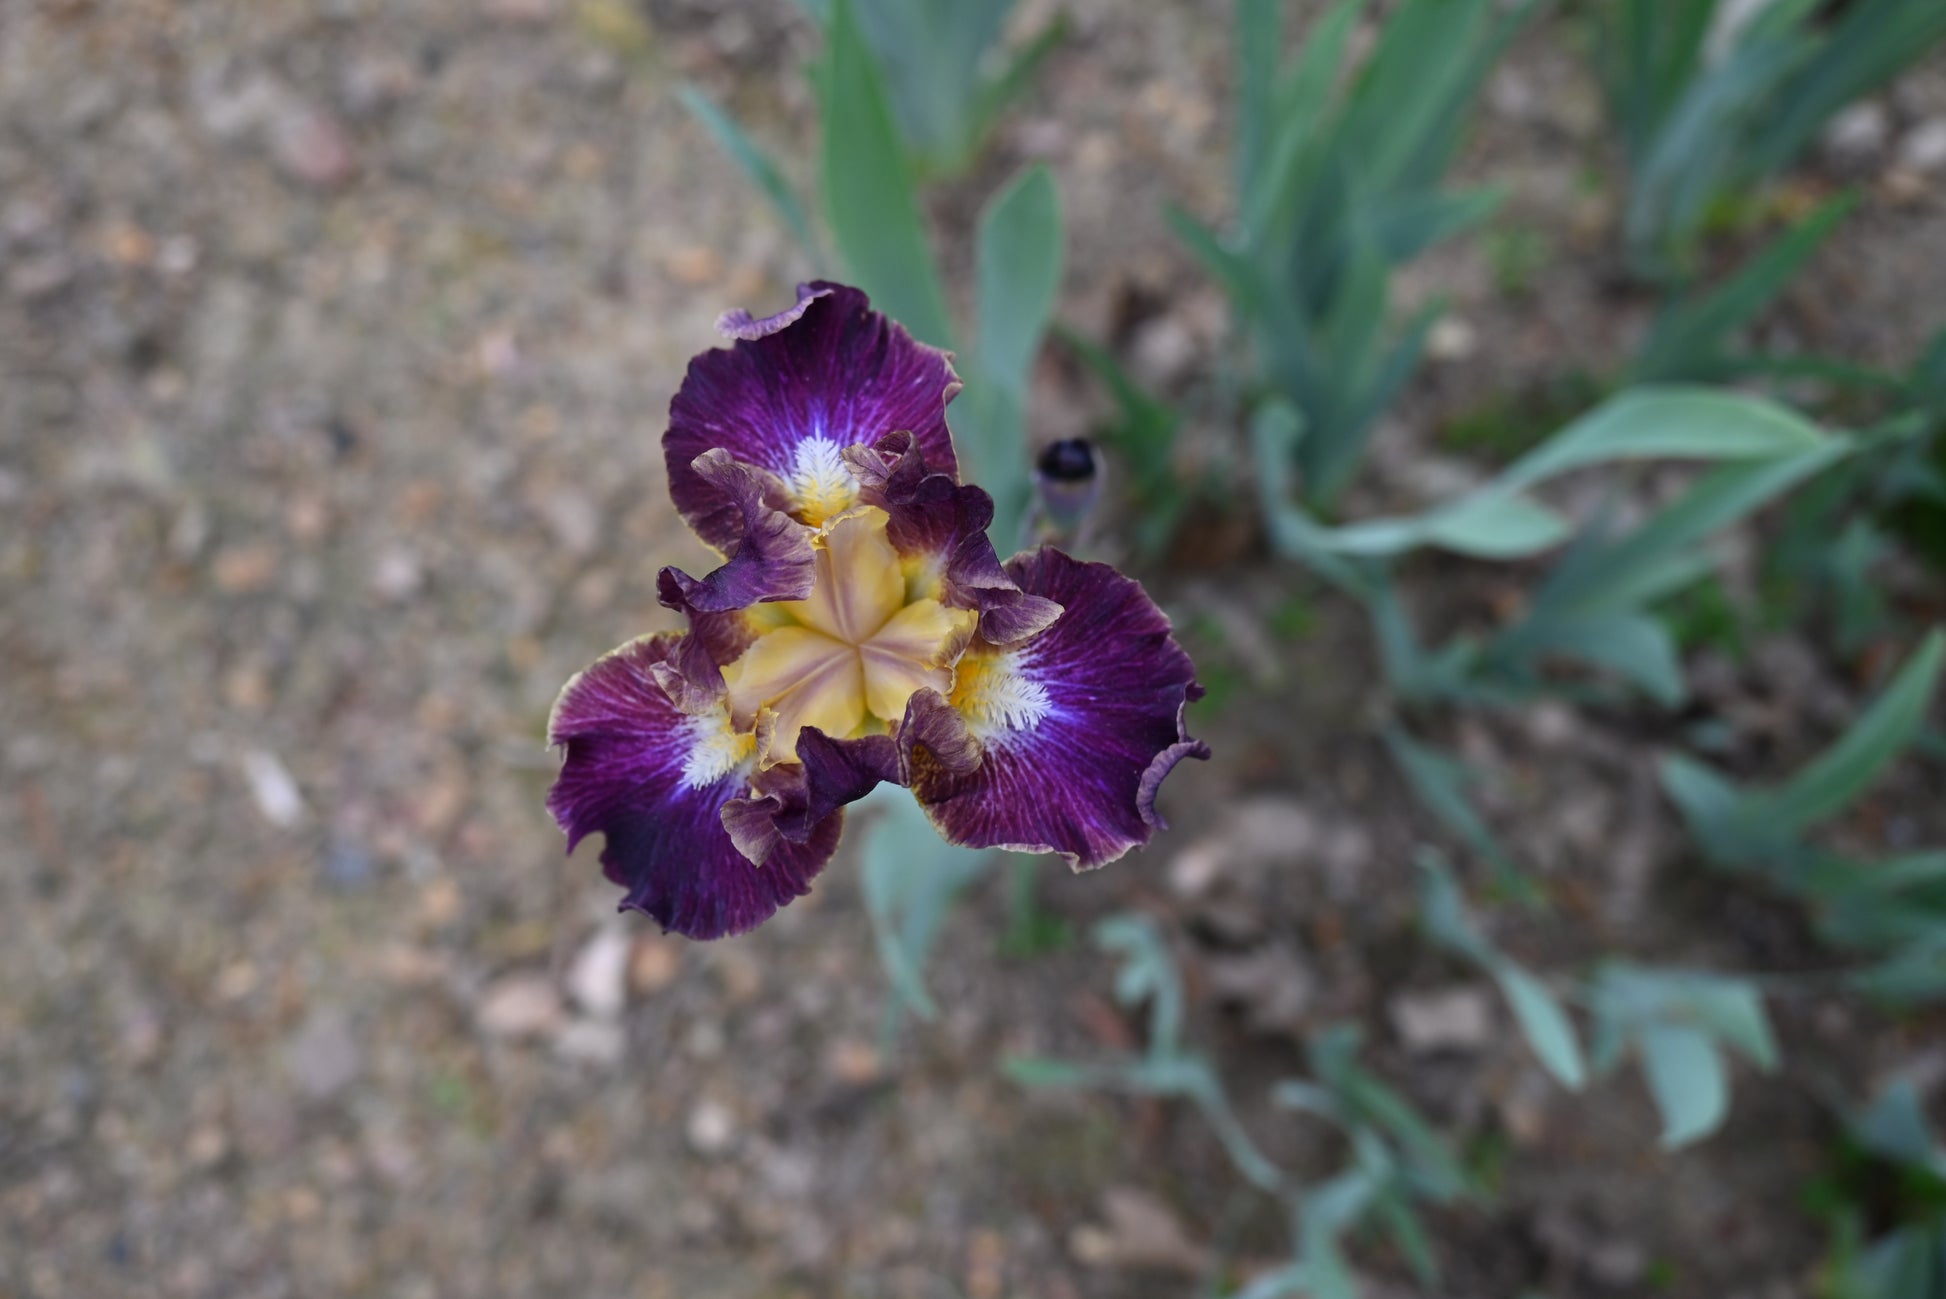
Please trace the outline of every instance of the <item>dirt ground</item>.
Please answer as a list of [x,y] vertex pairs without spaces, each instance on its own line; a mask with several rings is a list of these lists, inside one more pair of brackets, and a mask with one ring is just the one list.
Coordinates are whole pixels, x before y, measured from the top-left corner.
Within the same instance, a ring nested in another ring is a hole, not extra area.
[[[707,559],[666,503],[658,441],[669,396],[724,307],[778,305],[804,269],[780,229],[673,97],[687,79],[727,102],[804,173],[810,96],[793,69],[813,37],[794,5],[673,0],[0,0],[0,1089],[0,1297],[590,1296],[1156,1296],[1210,1293],[1282,1244],[1193,1115],[1107,1097],[1024,1093],[994,1068],[1009,1053],[1097,1054],[1136,1042],[1103,958],[1078,941],[1027,959],[1002,956],[1005,888],[982,885],[949,922],[930,975],[942,1018],[885,1033],[887,1000],[853,866],[842,854],[811,895],[749,938],[696,946],[616,915],[590,845],[569,861],[541,800],[555,767],[541,736],[556,688],[599,651],[672,621],[655,603],[654,572]],[[1366,1024],[1372,1065],[1427,1107],[1498,1186],[1497,1199],[1437,1219],[1448,1296],[1804,1297],[1824,1240],[1800,1202],[1830,1138],[1827,1102],[1899,1069],[1946,1074],[1937,1027],[1810,994],[1781,1002],[1788,1074],[1738,1077],[1731,1126],[1700,1149],[1665,1157],[1637,1080],[1566,1098],[1544,1080],[1485,989],[1414,936],[1409,849],[1426,832],[1362,722],[1372,651],[1356,618],[1243,540],[1145,573],[1211,675],[1231,678],[1195,723],[1217,756],[1179,770],[1164,801],[1177,827],[1144,853],[1089,878],[1044,871],[1040,903],[1070,927],[1133,906],[1165,919],[1190,976],[1198,1038],[1218,1052],[1267,1148],[1322,1171],[1337,1152],[1255,1098],[1300,1067],[1302,1034],[1334,1019]],[[1166,234],[1161,200],[1221,213],[1229,30],[1220,0],[1074,1],[1072,37],[941,222],[961,234],[980,185],[1029,157],[1054,165],[1072,231],[1062,319],[1116,344],[1150,383],[1179,392],[1223,343],[1224,308]],[[1649,306],[1614,285],[1596,91],[1556,27],[1541,27],[1492,81],[1465,174],[1504,183],[1534,267],[1520,282],[1481,240],[1451,246],[1410,271],[1401,306],[1446,295],[1454,322],[1383,437],[1373,495],[1403,499],[1467,463],[1438,450],[1441,424],[1495,396],[1619,358]],[[1560,905],[1556,922],[1502,935],[1539,969],[1570,970],[1597,948],[1734,970],[1786,970],[1814,958],[1793,915],[1695,876],[1650,777],[1667,720],[1556,710],[1438,727],[1494,783],[1489,815]],[[1946,61],[1937,58],[1877,103],[1879,131],[1829,147],[1799,185],[1861,184],[1868,201],[1768,326],[1778,342],[1903,363],[1937,324],[1946,294],[1946,172],[1925,170],[1910,141],[1946,116]],[[1853,709],[1861,682],[1795,638],[1775,637],[1742,662],[1697,664],[1699,705],[1757,724],[1778,763],[1812,749]],[[1081,433],[1104,408],[1065,364],[1042,370],[1037,435]],[[1424,1294],[1396,1256],[1361,1250],[1375,1296]],[[1504,578],[1471,573],[1456,618],[1489,616]],[[1430,1003],[1460,1027],[1432,1043],[1400,1026]],[[1228,433],[1196,426],[1189,453],[1221,458]],[[1293,643],[1270,630],[1301,604],[1311,627]]]

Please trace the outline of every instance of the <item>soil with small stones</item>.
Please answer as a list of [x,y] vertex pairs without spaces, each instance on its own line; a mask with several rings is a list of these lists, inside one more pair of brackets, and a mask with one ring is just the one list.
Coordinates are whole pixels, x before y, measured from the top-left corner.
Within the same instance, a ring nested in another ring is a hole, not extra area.
[[[657,568],[708,562],[667,505],[658,442],[668,398],[723,307],[780,303],[807,266],[672,93],[692,81],[729,105],[806,178],[811,106],[795,67],[814,42],[795,6],[674,1],[0,0],[0,1047],[0,1296],[1097,1296],[1205,1294],[1278,1256],[1282,1224],[1236,1177],[1196,1114],[1150,1101],[1023,1091],[994,1067],[1011,1054],[1092,1057],[1140,1045],[1141,1018],[1114,1005],[1109,963],[1079,940],[1008,956],[1005,885],[980,886],[948,922],[928,975],[941,1015],[887,1032],[888,997],[850,857],[754,936],[697,946],[616,914],[590,845],[568,861],[541,801],[555,766],[540,737],[558,685],[612,644],[672,624],[654,597]],[[1789,1069],[1769,1079],[1739,1069],[1729,1128],[1696,1150],[1664,1155],[1639,1081],[1623,1075],[1572,1097],[1549,1085],[1476,975],[1437,956],[1415,932],[1411,850],[1440,832],[1406,799],[1369,724],[1376,674],[1364,626],[1302,576],[1263,559],[1251,528],[1212,517],[1144,575],[1219,688],[1194,717],[1216,754],[1171,779],[1172,830],[1110,871],[1037,880],[1055,934],[1132,907],[1161,920],[1188,974],[1193,1038],[1215,1053],[1266,1151],[1311,1176],[1344,1152],[1264,1097],[1326,1022],[1363,1023],[1370,1065],[1428,1109],[1496,1192],[1432,1219],[1446,1278],[1428,1288],[1381,1242],[1354,1250],[1376,1296],[1807,1296],[1824,1239],[1800,1200],[1827,1157],[1831,1107],[1899,1069],[1940,1077],[1936,1023],[1885,1019],[1813,985],[1776,1003]],[[1115,345],[1147,383],[1182,394],[1222,358],[1226,309],[1167,233],[1162,202],[1222,213],[1228,5],[1072,0],[1070,36],[972,177],[938,201],[949,266],[964,268],[977,198],[1023,159],[1053,165],[1071,226],[1062,319]],[[1461,240],[1409,270],[1398,308],[1447,297],[1454,324],[1384,430],[1363,507],[1409,506],[1430,481],[1482,472],[1442,446],[1441,429],[1484,403],[1614,367],[1653,304],[1616,286],[1600,107],[1565,25],[1542,25],[1490,82],[1464,178],[1506,185],[1519,245]],[[1554,903],[1545,920],[1498,909],[1494,932],[1536,969],[1572,972],[1597,950],[1729,970],[1787,972],[1829,965],[1791,906],[1699,874],[1653,784],[1652,758],[1681,731],[1656,713],[1578,714],[1556,705],[1521,715],[1423,720],[1489,781],[1488,816]],[[1946,300],[1946,180],[1911,142],[1946,118],[1946,67],[1935,57],[1785,188],[1802,198],[1856,182],[1865,204],[1763,328],[1768,343],[1890,365],[1913,357]],[[1747,728],[1751,774],[1782,772],[1840,728],[1885,664],[1837,658],[1782,635],[1743,659],[1695,664],[1696,708]],[[1428,564],[1418,590],[1452,627],[1506,617],[1520,575]],[[1055,354],[1037,378],[1036,437],[1084,434],[1107,408]],[[1845,831],[1867,845],[1911,835],[1929,804],[1922,770],[1870,798]],[[1195,419],[1182,452],[1222,470],[1233,432]]]

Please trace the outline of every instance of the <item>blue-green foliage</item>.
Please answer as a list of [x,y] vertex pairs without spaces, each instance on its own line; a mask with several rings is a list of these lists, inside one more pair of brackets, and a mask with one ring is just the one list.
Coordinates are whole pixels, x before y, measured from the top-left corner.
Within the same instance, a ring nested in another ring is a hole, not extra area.
[[1525,558],[1560,546],[1576,534],[1574,524],[1530,495],[1532,489],[1565,472],[1646,460],[1673,459],[1762,464],[1825,450],[1829,439],[1800,415],[1773,402],[1721,390],[1687,385],[1631,389],[1602,404],[1511,464],[1480,488],[1418,516],[1370,520],[1311,531],[1313,544],[1345,557],[1393,558],[1424,546],[1487,559]]
[[1673,1150],[1715,1132],[1728,1113],[1729,1083],[1723,1048],[1734,1050],[1762,1070],[1775,1069],[1779,1057],[1758,988],[1748,980],[1694,971],[1654,968],[1620,962],[1605,963],[1572,997],[1586,1006],[1592,1025],[1592,1046],[1586,1057],[1562,998],[1492,942],[1469,913],[1454,878],[1434,852],[1422,852],[1421,921],[1431,940],[1493,976],[1537,1059],[1562,1086],[1578,1091],[1591,1074],[1605,1074],[1630,1055],[1638,1061],[1663,1123],[1662,1145]]
[[1594,48],[1631,171],[1624,221],[1625,248],[1638,273],[1657,279],[1681,278],[1694,271],[1696,245],[1714,205],[1769,178],[1795,161],[1835,113],[1908,67],[1946,34],[1946,7],[1933,0],[1855,0],[1832,22],[1820,18],[1818,0],[1773,0],[1731,33],[1722,33],[1720,0],[1613,0],[1595,8],[1601,19]]
[[1749,981],[1699,972],[1647,968],[1615,961],[1598,970],[1587,995],[1595,1027],[1591,1057],[1594,1070],[1604,1073],[1630,1054],[1638,1061],[1663,1122],[1662,1146],[1675,1149],[1714,1132],[1729,1114],[1729,1083],[1724,1048],[1730,1048],[1764,1071],[1775,1069],[1779,1055],[1759,993]]
[[1387,726],[1384,733],[1388,753],[1414,795],[1448,832],[1456,835],[1467,848],[1490,866],[1497,881],[1508,893],[1531,900],[1526,881],[1469,799],[1468,792],[1473,776],[1461,762],[1412,736],[1399,724]]
[[[1175,229],[1227,292],[1245,348],[1240,371],[1208,384],[1216,419],[1244,427],[1270,543],[1368,611],[1386,686],[1371,715],[1403,783],[1444,833],[1490,870],[1491,891],[1541,915],[1547,903],[1473,804],[1474,774],[1414,730],[1443,709],[1520,706],[1544,695],[1681,703],[1686,685],[1667,604],[1713,571],[1713,539],[1797,492],[1806,552],[1849,592],[1837,615],[1850,644],[1884,632],[1889,614],[1864,577],[1921,506],[1934,509],[1946,555],[1946,332],[1906,375],[1741,351],[1736,336],[1778,297],[1852,206],[1833,200],[1716,285],[1671,298],[1613,395],[1521,454],[1477,488],[1408,516],[1339,520],[1336,507],[1363,461],[1372,426],[1417,366],[1435,310],[1397,326],[1388,320],[1392,272],[1428,247],[1485,219],[1498,195],[1447,190],[1443,180],[1483,76],[1535,7],[1484,0],[1399,0],[1356,69],[1345,72],[1365,3],[1338,0],[1285,61],[1281,0],[1235,0],[1238,105],[1233,214],[1221,235],[1174,211]],[[690,91],[684,100],[776,209],[814,267],[838,270],[923,340],[954,349],[966,387],[951,414],[968,475],[994,492],[1001,553],[1022,536],[1030,479],[1025,431],[1032,370],[1062,282],[1060,197],[1044,168],[1023,170],[985,205],[975,236],[972,294],[948,293],[925,220],[924,179],[966,166],[997,113],[1057,39],[1057,27],[994,70],[1007,0],[805,0],[827,38],[812,73],[820,115],[814,204],[728,116]],[[1606,84],[1633,170],[1625,233],[1638,270],[1671,278],[1687,271],[1713,205],[1788,165],[1836,108],[1892,75],[1946,30],[1941,0],[1859,0],[1828,26],[1812,20],[1812,0],[1776,0],[1718,54],[1708,52],[1716,0],[1610,0],[1602,46]],[[1328,1027],[1308,1039],[1309,1078],[1283,1084],[1275,1099],[1343,1134],[1345,1163],[1333,1176],[1306,1183],[1267,1157],[1245,1128],[1213,1059],[1190,1044],[1183,984],[1161,931],[1147,918],[1119,915],[1096,928],[1096,942],[1120,961],[1117,998],[1148,1010],[1147,1048],[1123,1059],[1011,1062],[1010,1073],[1031,1085],[1099,1088],[1188,1101],[1210,1126],[1242,1179],[1279,1203],[1291,1223],[1292,1259],[1239,1292],[1245,1299],[1356,1294],[1344,1244],[1356,1231],[1382,1231],[1431,1288],[1436,1267],[1418,1212],[1477,1189],[1412,1105],[1359,1065],[1357,1030]],[[1845,809],[1919,733],[1946,646],[1935,632],[1843,740],[1783,785],[1747,789],[1687,756],[1664,761],[1663,783],[1706,858],[1803,899],[1828,942],[1868,958],[1860,985],[1892,998],[1946,994],[1946,850],[1859,864],[1816,845],[1810,832]],[[1728,1114],[1732,1056],[1768,1070],[1777,1058],[1757,986],[1737,977],[1608,961],[1539,974],[1506,954],[1474,914],[1436,848],[1422,847],[1421,921],[1428,940],[1492,978],[1539,1066],[1570,1090],[1632,1060],[1657,1107],[1667,1148],[1702,1139]],[[921,973],[951,901],[999,857],[945,846],[910,799],[892,793],[862,818],[864,895],[897,1004],[924,1017],[935,1012]],[[1190,497],[1172,453],[1187,416],[1141,390],[1105,349],[1071,335],[1065,340],[1116,400],[1110,439],[1123,458],[1149,550],[1162,546]],[[1514,615],[1491,629],[1424,644],[1396,571],[1428,549],[1479,561],[1536,563],[1539,572]],[[1618,480],[1663,460],[1699,462],[1701,470],[1669,504],[1625,525],[1567,517],[1541,489],[1560,474],[1596,472]],[[1909,1277],[1946,1259],[1946,1226],[1931,1218],[1845,1252],[1836,1266],[1860,1299],[1918,1293]],[[1774,400],[1699,384],[1748,375],[1815,380],[1890,406],[1897,417],[1855,436],[1832,435]],[[1936,1171],[1943,1161],[1924,1132],[1904,1145]],[[1898,1127],[1897,1105],[1860,1130]],[[1795,556],[1790,519],[1776,553]]]
[[1876,567],[1897,549],[1913,554],[1937,571],[1946,572],[1946,332],[1940,333],[1903,375],[1825,363],[1799,363],[1790,370],[1896,412],[1858,436],[1856,453],[1818,478],[1792,500],[1766,553],[1764,591],[1768,614],[1773,622],[1796,622],[1819,610],[1828,612],[1830,630],[1841,652],[1856,653],[1874,639],[1899,630],[1897,616],[1883,596]]
[[1680,811],[1704,857],[1719,867],[1757,876],[1806,902],[1825,940],[1866,957],[1873,963],[1858,977],[1861,985],[1882,995],[1902,999],[1932,999],[1946,993],[1946,851],[1920,852],[1876,863],[1854,861],[1819,847],[1810,833],[1853,806],[1922,730],[1946,653],[1946,632],[1931,633],[1869,709],[1830,747],[1779,786],[1740,787],[1708,765],[1682,754],[1665,757],[1661,772],[1663,787]]
[[1672,755],[1663,762],[1663,783],[1708,857],[1724,866],[1789,878],[1814,854],[1806,834],[1851,806],[1908,744],[1923,723],[1946,648],[1946,633],[1933,632],[1869,709],[1831,747],[1781,785],[1773,787],[1739,787],[1695,759]]
[[880,308],[922,340],[943,347],[954,347],[955,333],[923,221],[916,180],[897,131],[882,69],[855,19],[851,0],[835,0],[830,12],[824,53],[811,71],[820,109],[819,187],[823,211],[846,269]]
[[1546,984],[1499,949],[1478,926],[1464,902],[1457,883],[1438,855],[1430,850],[1421,852],[1421,923],[1431,941],[1481,968],[1494,978],[1538,1060],[1561,1085],[1575,1091],[1584,1085],[1588,1073],[1578,1037],[1567,1013]]
[[[1549,687],[1548,665],[1570,660],[1618,676],[1663,703],[1676,703],[1684,692],[1673,638],[1653,610],[1656,603],[1705,575],[1713,563],[1704,543],[1760,506],[1843,456],[1849,448],[1788,409],[1760,398],[1714,389],[1670,385],[1626,391],[1577,420],[1470,493],[1419,515],[1324,527],[1290,504],[1270,504],[1273,543],[1363,601],[1371,614],[1389,682],[1404,699],[1518,703]],[[1389,577],[1391,563],[1416,549],[1434,547],[1483,559],[1526,559],[1570,541],[1518,620],[1485,639],[1462,637],[1434,652],[1422,647]],[[1532,489],[1561,473],[1668,458],[1718,462],[1674,502],[1623,534],[1598,524],[1580,529],[1532,495]],[[1279,457],[1273,411],[1258,420],[1258,466],[1266,496],[1278,489]],[[1407,769],[1416,789],[1425,783]]]
[[1179,474],[1174,457],[1175,440],[1183,424],[1183,414],[1145,391],[1107,350],[1069,330],[1057,330],[1061,344],[1081,360],[1107,389],[1117,411],[1110,421],[1096,430],[1098,436],[1116,452],[1129,477],[1127,492],[1135,519],[1134,540],[1144,554],[1155,555],[1167,545],[1199,487]]
[[1824,469],[1847,453],[1847,445],[1822,437],[1792,449],[1780,440],[1776,454],[1731,461],[1705,473],[1674,501],[1632,529],[1618,533],[1601,524],[1585,530],[1544,576],[1522,616],[1481,644],[1472,679],[1475,685],[1503,697],[1518,697],[1543,689],[1548,665],[1569,661],[1613,675],[1666,706],[1680,703],[1686,693],[1673,636],[1657,605],[1707,574],[1714,563],[1705,543],[1765,504]]
[[1392,269],[1485,217],[1499,201],[1496,192],[1447,192],[1441,183],[1467,117],[1463,110],[1499,53],[1535,7],[1526,3],[1502,18],[1490,0],[1405,0],[1388,18],[1372,51],[1348,83],[1341,75],[1363,0],[1341,0],[1316,23],[1295,60],[1281,64],[1282,0],[1237,0],[1236,35],[1238,87],[1234,225],[1221,238],[1180,211],[1170,214],[1179,235],[1223,285],[1252,349],[1257,383],[1285,401],[1298,416],[1300,435],[1293,443],[1303,497],[1316,508],[1333,503],[1358,468],[1371,426],[1416,366],[1437,311],[1424,311],[1396,335],[1388,334],[1386,317]]
[[1831,200],[1755,256],[1721,285],[1707,291],[1693,291],[1672,298],[1663,306],[1628,371],[1629,380],[1639,383],[1725,380],[1746,372],[1778,368],[1774,362],[1733,355],[1730,341],[1780,295],[1856,203],[1852,195]]
[[[1029,86],[1037,69],[1063,38],[1065,25],[1056,19],[1007,58],[1000,49],[1005,23],[1015,0],[851,0],[856,22],[884,74],[888,101],[901,136],[914,162],[927,177],[955,174],[969,166],[1001,112]],[[828,34],[841,16],[835,0],[800,0]]]
[[[1757,397],[1691,386],[1655,386],[1626,391],[1573,422],[1471,493],[1412,517],[1369,520],[1328,528],[1288,499],[1289,443],[1302,435],[1298,414],[1278,400],[1260,404],[1252,426],[1253,451],[1272,544],[1360,602],[1369,613],[1387,685],[1397,701],[1408,704],[1513,705],[1561,690],[1552,669],[1566,662],[1620,680],[1664,704],[1680,702],[1684,689],[1675,640],[1656,610],[1658,603],[1708,574],[1713,562],[1705,543],[1761,505],[1848,453],[1850,443],[1828,436],[1793,411]],[[1571,538],[1519,618],[1486,637],[1462,635],[1435,649],[1424,646],[1393,579],[1393,564],[1417,549],[1434,547],[1482,559],[1524,559],[1559,547]],[[1675,501],[1625,533],[1598,524],[1580,531],[1531,492],[1558,474],[1666,458],[1718,462]],[[1466,773],[1454,760],[1412,735],[1396,717],[1386,726],[1387,750],[1414,797],[1491,868],[1501,892],[1532,901],[1531,888],[1468,800]],[[1569,694],[1597,694],[1598,686],[1567,687]]]
[[1161,930],[1146,916],[1126,913],[1103,921],[1095,930],[1096,944],[1122,961],[1114,992],[1125,1007],[1149,1007],[1148,1045],[1140,1055],[1087,1062],[1015,1058],[1006,1067],[1015,1080],[1032,1087],[1093,1088],[1188,1101],[1202,1114],[1243,1180],[1278,1201],[1290,1221],[1294,1257],[1238,1292],[1232,1299],[1264,1299],[1297,1294],[1352,1299],[1358,1293],[1343,1252],[1343,1238],[1364,1227],[1376,1228],[1392,1240],[1426,1285],[1437,1284],[1438,1266],[1418,1213],[1421,1204],[1445,1204],[1474,1193],[1473,1183],[1436,1132],[1404,1097],[1357,1063],[1361,1032],[1349,1025],[1328,1026],[1310,1037],[1306,1046],[1311,1078],[1280,1083],[1274,1097],[1282,1106],[1325,1122],[1342,1134],[1348,1149],[1344,1168],[1319,1182],[1306,1183],[1268,1158],[1246,1130],[1210,1058],[1186,1044],[1182,980]]
[[[1908,1080],[1891,1083],[1871,1106],[1846,1118],[1845,1165],[1821,1196],[1838,1238],[1826,1270],[1824,1292],[1828,1299],[1939,1299],[1946,1294],[1946,1157],[1930,1127],[1917,1091]],[[1889,1216],[1893,1224],[1874,1239],[1867,1224],[1868,1215],[1881,1223]]]
[[685,108],[702,123],[726,154],[758,188],[773,207],[809,259],[815,263],[823,261],[823,257],[813,225],[794,189],[775,162],[743,129],[732,117],[694,87],[686,85],[678,88],[678,95]]
[[937,1010],[923,979],[925,963],[954,898],[990,867],[996,854],[955,846],[943,840],[915,800],[899,789],[883,785],[856,807],[855,812],[867,828],[860,854],[862,886],[881,961],[897,1003],[924,1019],[935,1018]]
[[968,476],[985,485],[995,498],[996,513],[992,533],[1003,556],[1024,540],[1023,526],[1029,491],[1026,415],[1032,368],[1047,329],[1061,281],[1063,256],[1062,223],[1058,195],[1050,174],[1040,166],[1023,172],[983,210],[977,234],[975,265],[979,316],[975,345],[962,372],[967,386],[957,400],[953,423],[956,440],[969,458]]

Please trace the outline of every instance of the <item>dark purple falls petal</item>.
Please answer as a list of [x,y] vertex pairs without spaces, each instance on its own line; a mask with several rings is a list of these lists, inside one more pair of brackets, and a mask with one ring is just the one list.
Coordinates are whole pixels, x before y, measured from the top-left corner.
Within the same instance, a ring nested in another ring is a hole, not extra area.
[[903,328],[872,310],[862,291],[819,281],[802,288],[797,306],[761,321],[733,312],[724,321],[737,340],[728,349],[713,349],[695,357],[672,404],[663,443],[673,502],[702,539],[726,553],[742,537],[742,516],[733,498],[693,469],[693,462],[705,452],[719,447],[737,459],[790,480],[806,443],[820,438],[832,455],[854,444],[870,445],[888,431],[910,430],[934,470],[956,476],[957,465],[944,407],[961,386],[945,352],[916,342]]
[[723,815],[724,825],[744,856],[761,863],[782,845],[807,843],[840,808],[865,796],[883,781],[897,782],[901,776],[898,746],[890,736],[880,735],[834,740],[816,727],[807,727],[798,735],[797,763],[777,765],[758,777],[758,792],[729,804]]
[[[591,833],[605,835],[601,860],[606,876],[625,890],[621,907],[643,911],[669,930],[702,940],[748,931],[803,893],[836,849],[843,817],[835,813],[810,830],[802,842],[782,844],[758,867],[740,853],[722,824],[722,809],[748,789],[742,765],[713,761],[705,747],[725,720],[718,677],[711,704],[709,684],[695,679],[708,660],[680,653],[681,636],[665,634],[637,640],[605,656],[567,684],[548,724],[550,743],[564,748],[564,763],[546,803],[568,837],[568,852]],[[673,702],[663,683],[677,683],[685,705],[702,711],[685,712]]]
[[[946,839],[968,846],[1063,853],[1076,869],[1090,869],[1115,860],[1165,826],[1154,804],[1161,781],[1184,758],[1208,758],[1208,746],[1184,734],[1183,705],[1200,695],[1189,658],[1171,637],[1169,622],[1137,583],[1104,564],[1080,562],[1049,548],[1010,560],[1005,569],[1024,592],[1061,604],[1064,612],[1047,630],[1010,649],[977,642],[962,660],[950,710],[938,697],[915,697],[900,737],[905,779]],[[977,765],[970,759],[969,740],[979,749]]]

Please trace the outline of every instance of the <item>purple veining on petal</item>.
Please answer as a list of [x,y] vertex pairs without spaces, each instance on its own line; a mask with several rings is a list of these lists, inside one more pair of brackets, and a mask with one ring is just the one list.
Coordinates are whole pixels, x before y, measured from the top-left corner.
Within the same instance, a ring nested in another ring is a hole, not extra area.
[[936,557],[943,581],[942,600],[951,607],[979,610],[981,635],[996,644],[1012,644],[1046,629],[1061,612],[1059,604],[1023,593],[1003,567],[986,532],[995,512],[991,497],[980,487],[958,484],[946,475],[932,472],[923,452],[906,433],[893,433],[868,448],[853,448],[845,458],[861,482],[861,499],[888,511],[887,538],[902,556],[926,555]]
[[797,299],[793,305],[768,317],[756,318],[746,309],[732,309],[721,314],[716,323],[717,331],[728,339],[752,341],[777,332],[801,318],[812,301],[831,292],[830,286],[818,287],[808,284],[799,284],[796,289]]
[[724,829],[720,811],[747,788],[741,765],[714,761],[698,747],[708,741],[710,718],[681,712],[658,681],[657,667],[673,665],[685,678],[696,663],[679,650],[680,637],[663,634],[638,640],[602,658],[566,685],[549,722],[549,740],[564,749],[563,769],[548,796],[548,807],[567,835],[569,851],[590,834],[603,834],[602,866],[607,877],[625,890],[622,907],[644,911],[672,931],[703,939],[745,932],[803,893],[836,848],[842,816],[829,816],[801,843],[784,844],[759,867],[744,858]]
[[697,457],[691,470],[732,504],[740,521],[740,531],[726,562],[699,580],[675,568],[664,569],[658,580],[659,594],[667,607],[701,614],[729,612],[763,601],[802,599],[811,591],[815,562],[810,530],[773,506],[778,488],[773,474],[733,460],[727,452],[716,448]]
[[865,796],[883,781],[900,781],[899,749],[891,736],[879,735],[843,740],[831,738],[813,726],[800,732],[797,748],[798,763],[776,766],[758,776],[756,793],[725,806],[723,822],[740,849],[752,860],[761,862],[782,845],[805,843],[818,834],[823,823],[846,805]]
[[893,430],[910,430],[935,470],[955,475],[957,467],[944,407],[960,386],[946,353],[914,341],[902,327],[871,310],[862,291],[818,281],[794,310],[796,317],[761,335],[697,355],[671,405],[669,426],[663,439],[672,500],[704,541],[726,551],[740,539],[743,525],[735,501],[691,467],[699,455],[718,447],[737,459],[786,478],[796,470],[801,448],[817,439],[834,450],[872,442]]
[[942,761],[908,763],[911,788],[947,838],[967,846],[1062,852],[1078,870],[1100,866],[1145,843],[1162,824],[1154,809],[1157,790],[1170,769],[1186,757],[1208,757],[1208,748],[1183,732],[1182,705],[1198,693],[1189,659],[1172,638],[1168,620],[1135,582],[1103,564],[1083,563],[1049,548],[1008,561],[1007,571],[1025,592],[1057,601],[1065,611],[1047,630],[1011,650],[977,643],[962,661],[952,703],[981,749],[979,765],[958,773]]

